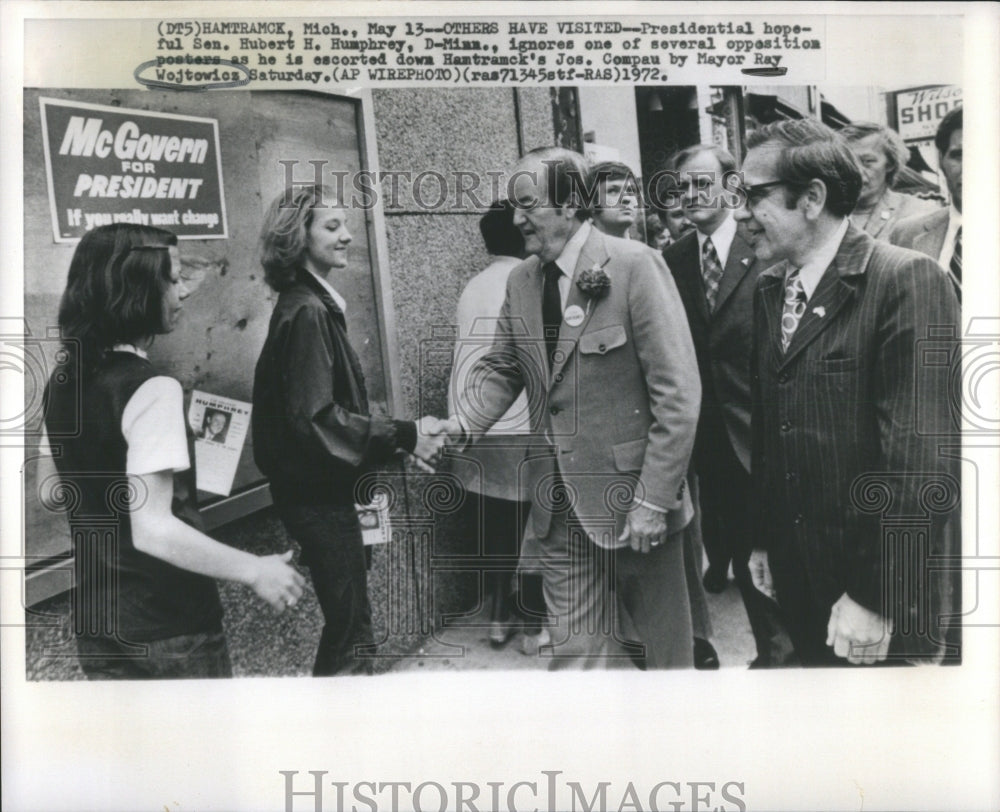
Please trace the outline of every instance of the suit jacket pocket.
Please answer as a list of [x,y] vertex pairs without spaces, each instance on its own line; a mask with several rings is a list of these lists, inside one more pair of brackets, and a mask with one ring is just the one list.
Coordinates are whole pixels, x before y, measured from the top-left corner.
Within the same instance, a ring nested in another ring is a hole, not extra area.
[[623,472],[636,472],[641,471],[649,438],[642,438],[618,444],[612,447],[616,470]]
[[612,325],[580,336],[578,345],[580,353],[587,354],[604,354],[615,348],[622,346],[626,343],[627,339],[624,327],[620,325]]

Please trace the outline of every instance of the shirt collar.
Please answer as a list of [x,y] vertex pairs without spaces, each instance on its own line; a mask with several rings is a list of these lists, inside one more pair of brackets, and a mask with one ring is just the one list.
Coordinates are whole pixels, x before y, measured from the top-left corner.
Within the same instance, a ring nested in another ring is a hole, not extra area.
[[322,277],[308,268],[304,269],[313,276],[329,294],[342,312],[346,313],[346,303],[342,296]]
[[835,258],[849,225],[849,220],[844,218],[832,236],[813,255],[802,267],[799,272],[799,278],[808,301],[811,297],[823,275]]
[[115,344],[112,348],[112,352],[122,352],[134,354],[144,359],[148,359],[148,355],[146,351],[130,343],[121,343],[119,344]]
[[704,248],[705,242],[710,238],[715,248],[721,265],[725,267],[737,227],[736,221],[730,212],[723,221],[711,235],[703,234],[700,230],[696,230],[699,247],[699,254]]
[[559,257],[555,260],[556,264],[565,275],[572,279],[584,245],[590,235],[592,226],[589,222],[584,222],[566,243]]

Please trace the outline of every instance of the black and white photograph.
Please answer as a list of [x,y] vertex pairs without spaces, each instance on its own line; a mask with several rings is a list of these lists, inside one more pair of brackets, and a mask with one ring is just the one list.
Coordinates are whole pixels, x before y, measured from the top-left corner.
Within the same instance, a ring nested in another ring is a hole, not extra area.
[[998,686],[998,340],[998,15],[990,4],[733,4],[572,4],[22,3],[4,6],[3,422],[3,807],[15,810],[547,810],[994,809],[1000,803]]

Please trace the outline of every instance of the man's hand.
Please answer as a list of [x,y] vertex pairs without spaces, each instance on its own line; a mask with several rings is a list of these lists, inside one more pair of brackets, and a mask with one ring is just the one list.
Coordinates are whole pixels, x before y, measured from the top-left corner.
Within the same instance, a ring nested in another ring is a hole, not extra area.
[[457,416],[453,415],[447,419],[440,421],[442,431],[447,432],[449,443],[454,443],[459,442],[464,438],[465,432]]
[[768,555],[765,550],[754,550],[751,554],[748,565],[754,587],[760,592],[764,594],[773,600],[776,600],[776,595],[773,584],[771,572],[769,566]]
[[835,654],[839,657],[846,657],[851,664],[870,664],[885,660],[894,628],[892,621],[858,604],[845,593],[832,607],[828,628],[827,645],[833,647]]
[[627,515],[626,524],[618,541],[628,541],[632,550],[644,553],[648,553],[652,547],[657,546],[665,541],[667,526],[667,513],[641,504],[635,504]]
[[440,458],[441,452],[448,439],[447,431],[449,423],[429,415],[420,419],[417,423],[417,440],[413,453],[417,466],[426,472],[433,473]]

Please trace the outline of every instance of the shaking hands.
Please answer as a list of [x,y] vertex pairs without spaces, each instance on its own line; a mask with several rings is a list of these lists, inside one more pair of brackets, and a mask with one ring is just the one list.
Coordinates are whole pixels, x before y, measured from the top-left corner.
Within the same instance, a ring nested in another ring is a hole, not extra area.
[[463,436],[463,431],[457,419],[453,417],[444,420],[428,415],[417,421],[417,440],[412,457],[418,468],[429,473],[434,473],[437,465],[446,446],[459,440]]

